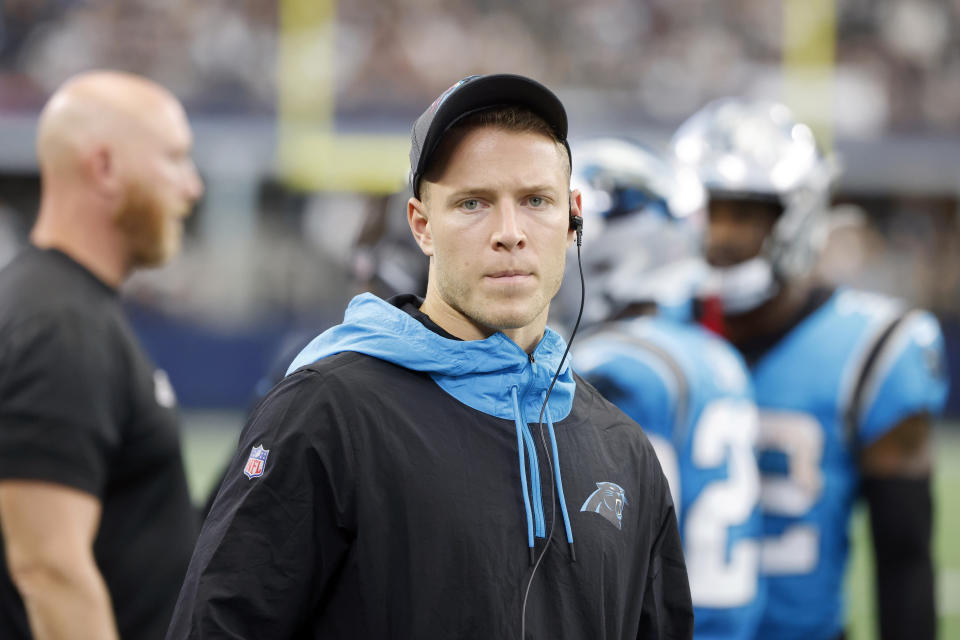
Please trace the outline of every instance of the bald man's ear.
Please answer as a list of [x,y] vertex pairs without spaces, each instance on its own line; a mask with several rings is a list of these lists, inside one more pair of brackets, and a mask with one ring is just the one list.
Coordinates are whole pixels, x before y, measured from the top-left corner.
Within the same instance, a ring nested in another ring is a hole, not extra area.
[[408,201],[407,210],[408,223],[415,239],[424,254],[433,257],[434,251],[432,232],[426,206],[423,202],[415,197],[411,197]]
[[116,197],[122,193],[122,181],[119,173],[114,150],[109,145],[99,145],[91,150],[83,159],[84,172],[89,183],[93,187],[104,196],[110,198]]

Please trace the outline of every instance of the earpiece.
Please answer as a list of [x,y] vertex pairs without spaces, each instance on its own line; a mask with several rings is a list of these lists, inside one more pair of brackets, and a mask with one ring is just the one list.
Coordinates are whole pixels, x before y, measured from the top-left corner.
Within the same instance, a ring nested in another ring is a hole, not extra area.
[[581,246],[582,238],[583,218],[580,216],[575,216],[572,212],[572,203],[571,201],[569,212],[569,228],[576,231],[576,235],[577,247]]

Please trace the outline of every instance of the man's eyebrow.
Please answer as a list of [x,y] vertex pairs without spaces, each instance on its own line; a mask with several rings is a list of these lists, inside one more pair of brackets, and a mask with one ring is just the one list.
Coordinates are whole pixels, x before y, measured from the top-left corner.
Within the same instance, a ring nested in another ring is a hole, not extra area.
[[495,190],[485,187],[481,187],[467,187],[459,189],[448,196],[447,201],[452,203],[470,197],[489,197],[495,194]]
[[521,187],[518,191],[525,193],[541,193],[550,195],[554,195],[560,193],[555,186],[547,184],[537,185],[527,187]]
[[[448,196],[448,200],[452,201],[470,197],[489,197],[496,194],[497,190],[487,187],[481,187],[467,187],[459,189]],[[537,193],[554,195],[564,190],[558,191],[557,187],[546,183],[542,184],[536,184],[529,186],[520,186],[513,190],[515,194],[530,194]]]

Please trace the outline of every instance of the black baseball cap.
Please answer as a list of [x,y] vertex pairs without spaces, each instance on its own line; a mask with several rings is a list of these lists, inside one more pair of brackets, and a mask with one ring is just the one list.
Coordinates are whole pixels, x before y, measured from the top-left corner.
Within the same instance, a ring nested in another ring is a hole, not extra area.
[[491,108],[516,105],[526,107],[544,119],[563,143],[569,156],[570,150],[567,141],[568,124],[565,109],[555,94],[539,82],[523,76],[508,74],[472,75],[464,78],[443,92],[423,114],[414,123],[410,150],[411,186],[415,197],[420,198],[419,184],[431,156],[436,150],[447,131],[460,120],[474,113]]

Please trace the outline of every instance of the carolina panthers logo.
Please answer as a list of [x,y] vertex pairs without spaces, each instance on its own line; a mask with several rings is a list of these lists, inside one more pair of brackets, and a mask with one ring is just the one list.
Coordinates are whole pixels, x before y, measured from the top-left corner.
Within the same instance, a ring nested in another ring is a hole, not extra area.
[[599,488],[589,496],[581,508],[580,512],[593,512],[602,516],[619,529],[622,529],[622,511],[627,502],[623,488],[616,484],[609,482],[599,482],[595,485]]

